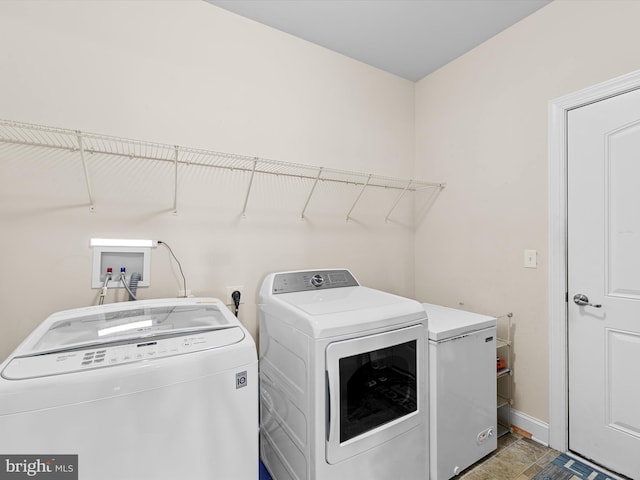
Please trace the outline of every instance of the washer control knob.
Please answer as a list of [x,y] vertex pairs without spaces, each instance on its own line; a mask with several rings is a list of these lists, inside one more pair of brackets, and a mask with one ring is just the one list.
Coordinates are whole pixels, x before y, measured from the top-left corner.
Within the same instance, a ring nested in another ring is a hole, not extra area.
[[311,279],[311,284],[316,287],[319,287],[323,285],[324,283],[324,278],[319,274],[315,274]]

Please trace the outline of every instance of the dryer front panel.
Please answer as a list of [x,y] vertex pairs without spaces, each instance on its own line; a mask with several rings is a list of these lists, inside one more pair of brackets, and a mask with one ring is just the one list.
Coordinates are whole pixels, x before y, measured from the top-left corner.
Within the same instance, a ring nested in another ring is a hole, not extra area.
[[362,337],[354,338],[329,344],[326,350],[327,406],[327,419],[326,455],[328,463],[337,463],[383,443],[419,425],[423,420],[423,416],[418,414],[427,406],[422,404],[422,372],[425,330],[421,324],[410,327]]

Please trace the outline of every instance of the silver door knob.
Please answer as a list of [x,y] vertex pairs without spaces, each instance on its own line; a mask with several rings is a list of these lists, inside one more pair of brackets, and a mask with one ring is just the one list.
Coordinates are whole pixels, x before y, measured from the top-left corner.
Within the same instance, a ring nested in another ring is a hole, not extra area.
[[580,306],[590,306],[594,308],[600,308],[603,306],[600,304],[594,304],[590,303],[588,298],[586,295],[582,294],[576,294],[573,298],[574,303]]

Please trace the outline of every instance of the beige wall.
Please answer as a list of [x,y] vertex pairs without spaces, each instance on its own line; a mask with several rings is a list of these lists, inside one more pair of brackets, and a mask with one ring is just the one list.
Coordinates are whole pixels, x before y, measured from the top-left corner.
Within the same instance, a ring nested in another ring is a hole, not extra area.
[[[288,161],[398,176],[411,176],[414,158],[414,84],[200,1],[54,2],[0,2],[0,118]],[[299,218],[310,184],[283,179],[256,177],[245,218],[240,218],[248,176],[189,167],[181,169],[179,215],[172,215],[172,166],[113,158],[89,158],[96,204],[95,214],[89,212],[79,156],[0,145],[0,225],[0,269],[0,359],[4,358],[47,315],[58,310],[97,303],[97,291],[90,288],[92,253],[89,247],[90,237],[151,238],[167,241],[181,261],[190,289],[197,295],[224,297],[227,285],[245,285],[245,296],[240,318],[255,335],[257,289],[267,272],[287,269],[347,267],[365,284],[405,295],[413,295],[413,231],[407,226],[412,206],[409,198],[403,201],[390,224],[383,219],[396,194],[367,190],[348,223],[344,219],[359,189],[320,185],[303,222]],[[151,287],[138,291],[141,299],[177,295],[182,286],[166,250],[152,250]],[[113,291],[106,301],[116,300]]]
[[[421,81],[416,85],[416,176],[432,176],[447,182],[447,186],[416,233],[416,297],[423,300],[490,314],[514,313],[515,333],[515,408],[542,421],[548,420],[548,363],[547,280],[549,260],[547,254],[547,108],[549,100],[640,68],[639,41],[640,1],[569,1],[557,0]],[[523,249],[537,249],[539,263],[538,269],[523,269]]]
[[[347,266],[366,284],[419,299],[491,314],[515,313],[515,408],[539,419],[547,421],[547,104],[550,99],[640,68],[638,51],[640,7],[639,1],[556,1],[415,85],[305,42],[199,2],[0,2],[1,118],[304,163],[447,182],[447,186],[415,231],[405,227],[411,214],[409,202],[403,202],[394,223],[385,224],[381,219],[395,196],[369,190],[350,223],[343,220],[355,190],[323,187],[311,204],[307,221],[297,219],[309,185],[261,178],[250,200],[247,218],[239,218],[247,177],[190,169],[181,171],[179,215],[171,216],[172,184],[170,167],[95,158],[90,160],[97,212],[89,212],[78,157],[0,146],[0,221],[2,225],[0,267],[0,360],[37,324],[52,311],[96,303],[97,292],[90,289],[91,253],[87,243],[92,236],[157,238],[169,242],[184,266],[189,288],[197,295],[225,296],[225,285],[245,285],[246,293],[241,319],[255,334],[257,289],[265,273],[282,269]],[[180,285],[166,250],[152,252],[152,286],[139,294],[144,298],[176,295]],[[523,249],[539,250],[539,268],[522,268]]]

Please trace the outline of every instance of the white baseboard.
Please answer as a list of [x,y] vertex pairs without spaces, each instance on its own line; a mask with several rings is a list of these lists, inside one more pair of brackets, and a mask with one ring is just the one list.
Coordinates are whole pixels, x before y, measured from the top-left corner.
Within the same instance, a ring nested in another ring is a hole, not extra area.
[[515,409],[511,409],[511,421],[514,426],[531,434],[531,439],[546,446],[549,446],[549,426],[548,424]]

